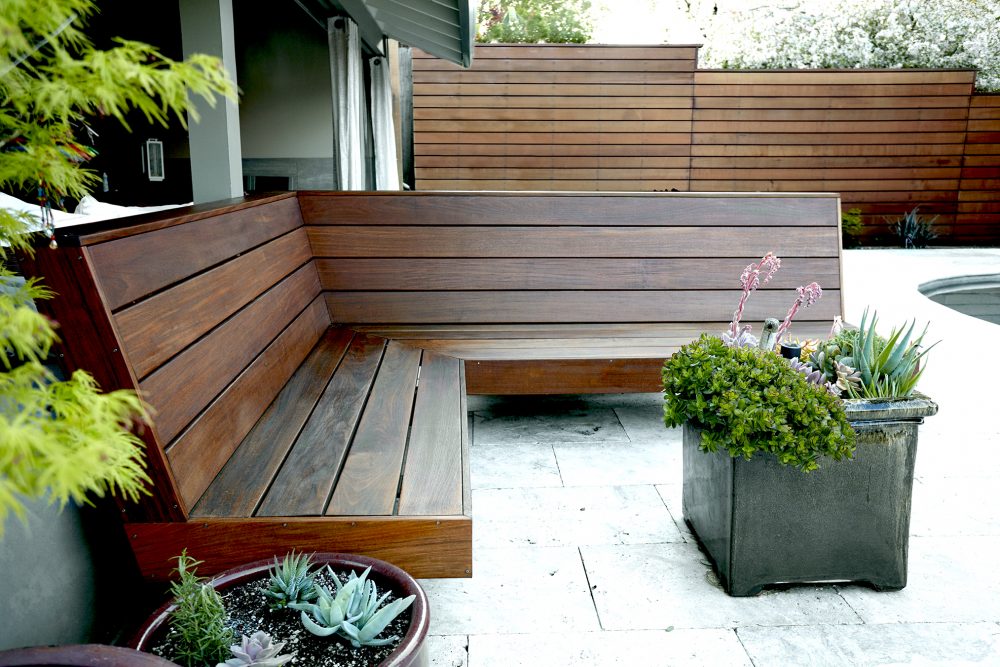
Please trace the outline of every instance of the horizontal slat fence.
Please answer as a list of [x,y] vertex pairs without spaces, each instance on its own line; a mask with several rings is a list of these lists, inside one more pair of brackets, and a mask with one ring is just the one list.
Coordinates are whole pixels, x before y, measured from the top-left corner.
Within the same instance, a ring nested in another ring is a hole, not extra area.
[[688,189],[693,90],[697,48],[690,46],[650,47],[620,47],[549,45],[509,46],[477,46],[475,65],[469,71],[414,50],[414,162],[418,189],[638,191]]
[[976,235],[996,243],[1000,228],[1000,95],[976,95],[972,99],[960,187],[956,226],[968,235]]
[[716,192],[837,192],[844,208],[862,209],[866,242],[892,242],[887,220],[920,205],[921,211],[938,217],[935,227],[943,243],[1000,243],[1000,96],[973,95],[973,70],[838,70],[754,71],[696,70],[697,48],[684,46],[478,45],[473,69],[467,71],[414,51],[414,158],[417,189],[637,191],[668,190]]

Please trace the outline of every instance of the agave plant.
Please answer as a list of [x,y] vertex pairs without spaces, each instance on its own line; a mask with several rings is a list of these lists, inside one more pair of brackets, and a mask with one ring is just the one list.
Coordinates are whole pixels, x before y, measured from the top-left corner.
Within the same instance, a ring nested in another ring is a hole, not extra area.
[[312,564],[312,556],[304,553],[297,554],[293,551],[285,556],[283,560],[279,563],[276,557],[274,565],[269,572],[269,584],[263,594],[272,599],[271,608],[276,609],[284,608],[293,603],[307,602],[315,600],[318,594],[315,583],[314,576],[308,571]]
[[894,221],[889,222],[890,228],[902,243],[904,248],[925,248],[928,242],[937,238],[937,233],[933,231],[932,227],[938,216],[928,219],[924,216],[919,215],[919,205]]
[[280,667],[288,662],[294,657],[290,654],[278,655],[285,644],[284,642],[272,644],[272,638],[267,632],[257,631],[250,637],[242,636],[241,644],[231,646],[231,651],[234,657],[220,663],[215,667]]
[[396,640],[395,636],[379,639],[378,635],[403,611],[413,602],[415,596],[395,600],[386,606],[380,607],[390,593],[384,593],[380,598],[375,584],[367,579],[371,569],[367,569],[359,576],[352,570],[346,583],[341,584],[334,572],[327,566],[328,573],[336,588],[336,594],[323,586],[318,586],[318,598],[315,604],[303,603],[292,603],[287,606],[300,611],[303,625],[309,632],[318,636],[328,636],[337,634],[349,640],[353,646],[382,646]]
[[857,341],[853,348],[853,356],[842,358],[841,363],[858,370],[861,384],[849,384],[847,391],[852,398],[889,398],[910,396],[924,370],[920,362],[935,344],[922,350],[922,342],[927,330],[926,326],[921,334],[914,339],[915,319],[904,334],[903,328],[893,330],[890,336],[882,342],[875,332],[877,314],[873,313],[869,321],[867,308],[863,315],[857,334]]

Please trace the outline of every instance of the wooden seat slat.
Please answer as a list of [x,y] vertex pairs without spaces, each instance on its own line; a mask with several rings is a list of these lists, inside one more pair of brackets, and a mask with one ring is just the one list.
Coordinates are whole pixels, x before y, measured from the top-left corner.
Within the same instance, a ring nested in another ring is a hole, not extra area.
[[391,340],[387,345],[383,360],[326,513],[330,516],[374,516],[394,514],[401,469],[410,423],[421,353],[418,349]]
[[187,508],[195,504],[221,468],[270,403],[323,334],[328,323],[318,298],[276,338],[175,440],[166,450],[167,457],[177,476],[178,487]]
[[[350,330],[330,328],[280,392],[245,438],[191,511],[192,516],[211,517],[251,517],[264,496],[277,472],[348,348],[354,335]],[[270,366],[268,375],[278,372]]]
[[321,515],[341,468],[383,356],[386,340],[361,334],[355,336],[305,424],[297,440],[257,512],[257,516],[292,516]]
[[398,515],[455,515],[463,513],[463,479],[462,424],[467,418],[461,410],[464,388],[461,383],[461,363],[458,359],[437,354],[424,350],[403,474],[398,507]]

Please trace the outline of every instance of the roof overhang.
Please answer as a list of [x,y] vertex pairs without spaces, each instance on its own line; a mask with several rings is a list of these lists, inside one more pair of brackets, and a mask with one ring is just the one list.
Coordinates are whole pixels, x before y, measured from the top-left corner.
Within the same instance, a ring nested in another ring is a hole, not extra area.
[[308,4],[327,15],[349,15],[359,27],[362,40],[371,51],[381,54],[381,43],[384,36],[408,45],[419,48],[430,54],[465,67],[471,66],[474,42],[475,16],[470,0],[309,0]]

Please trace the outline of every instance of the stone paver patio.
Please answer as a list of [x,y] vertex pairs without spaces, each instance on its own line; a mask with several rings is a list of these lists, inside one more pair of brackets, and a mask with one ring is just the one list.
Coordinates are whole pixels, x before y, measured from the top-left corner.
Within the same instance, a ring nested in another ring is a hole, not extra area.
[[707,561],[684,526],[680,509],[680,433],[662,427],[660,395],[527,398],[472,397],[469,403],[473,437],[474,578],[462,580],[424,580],[432,606],[431,659],[436,666],[595,665],[773,665],[1000,664],[1000,509],[994,480],[1000,476],[1000,458],[993,453],[1000,440],[995,379],[1000,376],[1000,328],[933,303],[916,291],[921,282],[953,275],[1000,273],[1000,250],[862,251],[844,252],[846,315],[856,323],[868,302],[877,307],[882,323],[931,322],[930,341],[940,339],[920,388],[939,403],[941,411],[921,428],[911,525],[909,586],[901,592],[881,593],[853,585],[802,586],[768,591],[756,598],[730,598],[719,589]]

